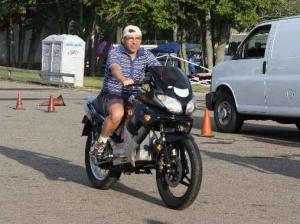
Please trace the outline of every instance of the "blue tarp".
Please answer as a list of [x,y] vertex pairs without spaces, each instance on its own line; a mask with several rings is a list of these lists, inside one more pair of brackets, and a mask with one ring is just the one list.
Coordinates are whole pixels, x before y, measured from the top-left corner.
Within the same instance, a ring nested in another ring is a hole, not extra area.
[[[179,43],[175,42],[168,42],[168,43],[160,45],[158,47],[151,50],[154,53],[178,53],[180,49],[180,47]],[[199,46],[201,45],[197,44],[186,43],[186,50],[192,50],[196,49],[200,51]]]
[[176,42],[168,42],[168,43],[161,45],[158,46],[158,47],[151,50],[154,53],[178,53],[180,48],[179,44]]

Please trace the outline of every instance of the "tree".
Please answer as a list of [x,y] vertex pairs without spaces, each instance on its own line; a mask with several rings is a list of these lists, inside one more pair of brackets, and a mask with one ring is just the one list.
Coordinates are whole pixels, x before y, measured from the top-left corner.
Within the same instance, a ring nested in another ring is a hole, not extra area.
[[[17,60],[21,58],[20,56],[23,51],[23,49],[22,40],[24,35],[23,32],[23,26],[22,22],[23,22],[24,15],[26,11],[25,7],[21,4],[20,5],[21,1],[18,1],[12,2],[8,0],[4,0],[0,1],[1,6],[0,11],[0,20],[2,24],[4,24],[3,28],[6,28],[6,32],[7,50],[6,49],[7,54],[7,58],[6,60],[9,66],[16,66],[17,64]],[[18,24],[20,33],[19,38],[19,46],[17,46],[18,51],[18,55],[16,57],[16,46],[15,39],[14,24]]]
[[[279,10],[290,1],[286,0],[238,0],[234,1],[228,0],[195,0],[194,2],[198,9],[205,11],[206,21],[206,28],[207,38],[212,37],[211,44],[215,53],[215,57],[214,64],[223,61],[225,51],[225,47],[226,43],[228,43],[230,35],[230,29],[235,28],[238,30],[247,30],[255,25],[262,16],[270,16],[278,14]],[[208,67],[211,68],[212,55],[209,48],[210,42],[208,38],[206,42],[206,46],[208,49],[208,59],[209,63]]]
[[[179,0],[117,0],[113,1],[107,0],[54,0],[50,1],[38,0],[0,0],[0,29],[6,31],[7,45],[7,61],[9,65],[21,67],[24,59],[28,59],[28,67],[32,67],[37,48],[41,41],[43,35],[67,33],[78,35],[86,41],[87,51],[87,60],[90,66],[88,73],[94,76],[103,61],[96,58],[96,46],[103,40],[111,42],[119,42],[122,28],[128,24],[134,24],[141,27],[145,38],[165,34],[169,35],[167,39],[178,40],[181,44],[180,56],[186,58],[184,43],[188,40],[202,42],[202,49],[207,52],[207,63],[209,68],[223,60],[225,47],[229,39],[230,29],[234,28],[240,31],[248,30],[264,17],[295,15],[300,13],[300,0]],[[29,54],[24,56],[25,35],[30,35]],[[187,65],[183,64],[183,68]]]

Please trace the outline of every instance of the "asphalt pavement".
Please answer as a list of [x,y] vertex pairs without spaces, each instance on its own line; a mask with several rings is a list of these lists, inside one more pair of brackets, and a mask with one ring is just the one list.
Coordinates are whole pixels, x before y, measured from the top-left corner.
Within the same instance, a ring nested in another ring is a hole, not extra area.
[[[151,175],[122,175],[120,181],[110,190],[99,190],[92,187],[86,175],[84,163],[84,150],[86,137],[81,137],[84,100],[86,96],[98,94],[98,90],[74,89],[66,89],[23,83],[0,81],[0,223],[144,223],[149,224],[226,223],[230,224],[239,223],[300,223],[300,133],[294,125],[283,125],[270,121],[256,121],[246,122],[239,134],[225,134],[216,132],[213,124],[213,138],[200,137],[202,124],[204,103],[204,94],[197,94],[197,109],[194,115],[194,127],[191,132],[200,149],[203,161],[203,180],[200,192],[193,205],[182,211],[171,210],[165,207],[159,195],[155,181],[155,172]],[[47,113],[47,107],[40,107],[36,104],[46,101],[51,93],[55,97],[62,95],[66,103],[65,107],[55,107],[55,113]],[[25,110],[15,111],[17,91],[22,94]]]

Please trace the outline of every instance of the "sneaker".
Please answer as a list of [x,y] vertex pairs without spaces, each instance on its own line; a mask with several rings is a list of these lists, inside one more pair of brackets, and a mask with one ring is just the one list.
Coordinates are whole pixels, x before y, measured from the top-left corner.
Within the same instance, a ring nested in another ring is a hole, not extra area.
[[105,148],[106,144],[104,142],[100,141],[96,141],[94,145],[94,148],[92,152],[96,157],[100,157],[102,154]]

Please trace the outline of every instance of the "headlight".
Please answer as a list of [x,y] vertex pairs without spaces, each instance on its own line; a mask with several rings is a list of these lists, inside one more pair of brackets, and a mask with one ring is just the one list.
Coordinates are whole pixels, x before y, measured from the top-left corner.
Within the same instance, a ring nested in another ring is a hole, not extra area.
[[187,105],[186,110],[186,114],[190,114],[194,112],[195,110],[195,101],[193,97],[192,101],[191,99]]
[[182,107],[179,101],[173,98],[169,97],[165,95],[157,95],[158,98],[161,102],[169,111],[174,113],[176,114],[180,114],[184,111],[182,111]]

